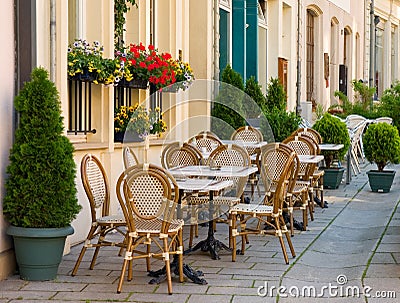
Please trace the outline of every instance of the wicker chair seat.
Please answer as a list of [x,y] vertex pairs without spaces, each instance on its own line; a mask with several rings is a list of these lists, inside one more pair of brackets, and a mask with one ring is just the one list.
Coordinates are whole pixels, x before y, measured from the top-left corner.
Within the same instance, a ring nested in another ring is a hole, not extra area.
[[251,213],[260,214],[272,214],[273,208],[273,206],[266,205],[252,204],[248,204],[240,203],[234,206],[233,206],[230,212],[230,213],[234,215],[238,213],[239,212],[242,214],[253,214]]
[[[163,220],[156,218],[155,219],[149,220],[135,220],[135,223],[136,231],[139,235],[144,233],[145,234],[160,234],[160,231]],[[175,233],[179,231],[183,226],[185,222],[181,219],[173,219],[170,224],[169,228],[168,229],[168,233]]]
[[117,224],[126,225],[126,223],[125,219],[123,215],[108,215],[110,216],[104,216],[96,219],[99,224]]

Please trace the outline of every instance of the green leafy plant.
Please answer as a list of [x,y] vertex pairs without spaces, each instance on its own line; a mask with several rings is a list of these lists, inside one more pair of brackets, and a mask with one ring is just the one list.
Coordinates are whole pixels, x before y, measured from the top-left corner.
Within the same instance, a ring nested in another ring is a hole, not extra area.
[[267,85],[266,105],[263,107],[265,119],[261,119],[260,124],[261,131],[265,139],[266,138],[271,137],[270,132],[272,131],[275,142],[281,142],[286,138],[294,131],[298,128],[301,121],[301,117],[297,116],[295,112],[290,112],[286,111],[286,94],[282,85],[277,78],[271,78]]
[[261,87],[256,80],[254,76],[249,77],[246,81],[244,92],[255,102],[247,102],[243,106],[244,113],[246,118],[255,118],[259,117],[264,110],[266,106],[266,98],[262,92]]
[[375,87],[370,88],[361,81],[353,80],[352,83],[352,88],[354,92],[354,99],[352,103],[348,98],[343,92],[339,91],[334,91],[334,96],[339,98],[340,103],[332,106],[328,109],[328,113],[335,114],[340,117],[343,118],[351,114],[355,114],[363,116],[369,119],[373,119],[378,117],[381,115],[379,112],[377,107],[373,105],[373,96],[375,92]]
[[392,87],[385,90],[380,100],[380,104],[378,107],[379,116],[387,116],[393,118],[393,123],[399,131],[400,127],[400,82],[396,81],[392,86]]
[[15,133],[15,141],[10,152],[10,162],[7,168],[8,177],[5,184],[6,192],[3,203],[3,211],[7,219],[12,225],[20,227],[50,228],[64,227],[68,226],[79,212],[81,208],[76,197],[77,191],[75,185],[76,168],[73,156],[73,147],[70,141],[63,134],[63,125],[60,106],[59,95],[54,83],[48,79],[48,72],[42,68],[35,68],[32,72],[30,81],[25,83],[23,88],[15,99],[15,108],[19,114],[19,125]]
[[230,65],[227,65],[223,71],[221,79],[223,83],[222,83],[216,102],[214,102],[211,114],[213,118],[211,122],[211,130],[222,139],[229,139],[233,128],[234,130],[245,125],[244,116],[242,106],[242,102],[244,94],[243,90],[244,90],[243,80],[240,74],[232,69]]
[[95,84],[102,83],[100,84],[110,85],[119,83],[122,78],[124,74],[124,64],[121,64],[120,60],[117,59],[105,58],[102,63],[101,69],[98,73],[98,78],[94,82]]
[[278,78],[271,78],[268,84],[267,88],[267,92],[266,99],[267,99],[266,108],[267,111],[272,111],[273,108],[277,108],[280,110],[286,110],[286,103],[287,97],[283,87]]
[[114,120],[114,128],[115,132],[122,132],[129,131],[138,134],[140,138],[143,138],[149,134],[159,134],[166,131],[167,127],[166,123],[162,119],[162,114],[159,107],[157,107],[153,110],[147,109],[137,103],[133,106],[121,106],[115,109]]
[[282,142],[286,138],[294,131],[298,128],[301,121],[301,117],[297,116],[295,112],[287,112],[286,110],[282,110],[275,107],[269,111],[264,113],[266,120],[261,118],[260,125],[261,131],[266,139],[268,137],[269,127],[271,128],[275,141],[276,142]]
[[375,124],[370,124],[367,129],[363,137],[363,144],[365,156],[369,162],[374,163],[378,166],[378,171],[383,171],[384,167],[389,163],[397,164],[400,163],[400,137],[398,131],[396,127],[386,123],[377,123]]
[[342,144],[345,146],[338,151],[322,151],[323,156],[324,155],[326,167],[329,168],[333,160],[336,159],[342,160],[344,157],[350,146],[350,139],[346,124],[338,118],[333,116],[329,113],[325,113],[322,118],[316,121],[312,128],[319,132],[322,138],[323,143],[338,144]]
[[[125,15],[130,9],[132,5],[137,7],[136,0],[114,0],[114,41],[115,49],[120,50],[123,48],[123,39],[122,39],[124,31],[125,31],[124,26],[126,22]],[[128,4],[129,2],[131,5],[130,7]]]

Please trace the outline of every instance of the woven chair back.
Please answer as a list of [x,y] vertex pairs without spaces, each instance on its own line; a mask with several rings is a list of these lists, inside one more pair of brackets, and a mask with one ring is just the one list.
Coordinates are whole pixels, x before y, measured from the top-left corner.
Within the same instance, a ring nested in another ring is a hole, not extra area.
[[199,165],[200,161],[199,157],[192,149],[187,146],[185,146],[179,147],[176,146],[169,148],[167,152],[165,154],[166,159],[163,161],[165,164],[167,169],[180,166]]
[[282,209],[286,191],[287,191],[290,179],[294,176],[297,171],[295,167],[294,158],[296,157],[296,153],[288,146],[282,143],[269,143],[261,148],[261,178],[267,192],[270,189],[271,185],[275,185],[275,191],[272,202],[274,209],[274,213],[278,213]]
[[82,158],[80,171],[84,189],[88,198],[90,205],[92,220],[94,223],[99,215],[97,209],[102,208],[101,212],[101,216],[105,216],[109,215],[110,194],[108,178],[107,177],[104,168],[99,159],[95,156],[91,154],[87,154]]
[[[308,138],[305,136],[290,136],[283,141],[283,142],[293,148],[293,149],[297,154],[298,155],[317,155],[317,153],[315,145],[312,140]],[[299,174],[302,175],[305,180],[309,180],[308,179],[314,170],[316,165],[315,164],[305,163],[300,163],[300,169]]]
[[132,166],[139,164],[138,158],[137,157],[133,150],[130,147],[126,146],[123,151],[123,157],[124,165],[125,169],[126,169]]
[[255,142],[257,143],[263,141],[263,136],[261,132],[256,128],[249,126],[246,125],[241,127],[234,131],[232,135],[231,136],[231,140],[241,140],[247,142]]
[[206,152],[211,153],[214,149],[223,144],[219,138],[210,134],[206,133],[202,133],[195,136],[188,140],[188,142],[195,146],[201,151],[205,150]]
[[319,133],[319,132],[314,129],[310,128],[299,128],[292,133],[291,136],[300,135],[306,135],[313,139],[317,144],[322,144],[322,137]]
[[[251,166],[251,161],[247,151],[243,148],[235,144],[230,144],[228,145],[221,145],[214,150],[210,155],[207,162],[207,165],[211,166],[221,167],[234,166],[247,167]],[[244,177],[221,177],[218,179],[232,180],[236,189],[236,196],[239,197],[241,196],[244,190],[245,186],[247,182],[248,176]]]
[[180,146],[179,142],[176,141],[176,142],[171,143],[165,146],[164,147],[161,154],[161,164],[163,168],[168,169],[168,166],[166,162],[167,158],[166,156],[170,149],[176,148]]
[[[155,219],[164,219],[166,212],[166,200],[170,200],[176,207],[178,196],[178,187],[174,178],[166,171],[161,167],[151,164],[139,164],[130,168],[122,173],[117,183],[117,195],[122,205],[126,202],[124,215],[126,211],[132,227],[136,218],[143,220],[149,220],[150,222]],[[123,192],[124,197],[121,196],[121,192]]]

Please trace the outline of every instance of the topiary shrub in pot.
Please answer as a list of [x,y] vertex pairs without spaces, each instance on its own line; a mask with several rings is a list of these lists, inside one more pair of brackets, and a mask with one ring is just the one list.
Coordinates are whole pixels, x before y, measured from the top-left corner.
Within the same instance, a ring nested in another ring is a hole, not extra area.
[[322,138],[322,143],[335,144],[343,144],[343,148],[339,150],[324,150],[320,152],[324,155],[325,165],[327,167],[323,168],[325,172],[324,177],[324,187],[336,189],[340,184],[344,171],[343,167],[332,168],[331,165],[334,160],[343,160],[344,157],[350,146],[350,139],[348,131],[345,123],[338,118],[333,116],[329,113],[325,113],[322,118],[316,121],[312,128],[319,132]]
[[5,184],[6,192],[3,203],[3,212],[10,225],[6,233],[13,236],[16,256],[21,278],[29,280],[50,280],[55,278],[62,255],[66,236],[73,233],[73,228],[69,225],[79,212],[81,208],[76,197],[77,192],[75,184],[76,167],[73,157],[73,147],[69,140],[62,134],[63,126],[58,92],[53,82],[48,79],[48,72],[42,68],[35,68],[32,72],[30,82],[26,82],[16,98],[14,104],[19,116],[19,125],[15,133],[15,141],[10,152],[9,158],[10,162],[7,168],[8,177]]
[[369,125],[363,137],[363,143],[365,156],[369,162],[374,163],[377,165],[378,170],[371,170],[367,172],[370,186],[372,191],[377,192],[389,192],[396,172],[392,170],[384,170],[385,166],[391,163],[396,164],[400,162],[400,137],[396,127],[386,123],[378,123]]

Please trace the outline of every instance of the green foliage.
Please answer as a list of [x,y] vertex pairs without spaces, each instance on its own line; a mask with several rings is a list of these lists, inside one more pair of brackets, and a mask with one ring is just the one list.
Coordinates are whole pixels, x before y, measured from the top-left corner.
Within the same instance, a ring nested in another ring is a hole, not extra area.
[[324,154],[326,166],[329,168],[332,160],[336,158],[342,160],[350,146],[350,140],[348,131],[345,123],[328,113],[325,113],[321,119],[315,122],[312,128],[319,132],[322,138],[323,143],[339,144],[343,144],[344,146],[341,150],[337,151],[322,151],[323,156]]
[[250,78],[246,80],[245,89],[245,93],[256,103],[252,102],[245,102],[243,108],[245,115],[246,118],[257,118],[261,113],[266,106],[266,98],[262,92],[261,87],[256,80],[254,76],[251,76]]
[[121,48],[123,44],[122,38],[124,30],[125,32],[124,26],[126,22],[125,18],[125,14],[130,10],[130,6],[128,6],[128,2],[129,3],[133,6],[134,4],[137,8],[136,0],[114,0],[114,39],[115,49],[121,49]]
[[393,118],[393,124],[400,130],[400,82],[396,81],[392,87],[385,90],[380,100],[380,105],[378,109],[380,116],[387,116]]
[[3,203],[3,212],[10,223],[15,226],[40,228],[49,227],[64,227],[70,224],[81,209],[76,196],[77,191],[75,185],[76,166],[73,157],[73,146],[67,138],[62,135],[63,126],[58,92],[53,82],[48,79],[48,72],[42,68],[35,68],[32,73],[30,82],[26,82],[23,88],[15,99],[15,107],[19,114],[19,126],[15,134],[15,141],[10,152],[10,162],[7,168],[8,177],[5,184],[6,192]]
[[263,108],[265,119],[260,119],[260,129],[263,134],[264,138],[271,138],[271,131],[272,131],[274,140],[279,143],[289,136],[292,132],[298,128],[301,121],[301,117],[297,116],[295,112],[286,112],[286,94],[282,85],[277,78],[271,78],[267,87],[266,103]]
[[371,108],[371,106],[373,102],[373,97],[376,90],[375,87],[371,87],[371,88],[362,82],[355,80],[352,81],[352,86],[355,93],[355,103],[357,103],[361,106],[363,110],[368,110],[366,109]]
[[356,80],[352,80],[352,87],[355,93],[353,104],[345,94],[339,91],[334,91],[334,96],[339,98],[341,104],[333,105],[327,110],[331,113],[337,114],[340,117],[344,118],[351,114],[355,114],[363,116],[369,119],[374,119],[382,115],[375,106],[371,106],[373,98],[375,91],[374,87],[370,88],[365,84]]
[[270,111],[264,113],[267,120],[262,119],[260,122],[260,127],[263,134],[266,139],[266,133],[268,133],[270,127],[272,131],[274,136],[275,142],[282,142],[286,138],[294,131],[298,128],[301,121],[301,117],[297,116],[295,112],[287,112],[286,110],[282,110],[275,107]]
[[271,78],[268,84],[267,89],[267,94],[266,98],[267,100],[266,107],[266,111],[272,111],[273,108],[277,108],[281,110],[286,110],[286,103],[287,97],[283,87],[278,78]]
[[365,156],[369,162],[376,163],[379,171],[382,171],[387,164],[391,163],[395,164],[400,163],[400,137],[398,131],[396,127],[386,123],[379,123],[375,124],[370,124],[367,129],[363,137],[363,144]]
[[244,116],[242,106],[242,101],[244,97],[244,87],[242,78],[240,74],[232,69],[229,64],[222,73],[222,84],[218,95],[212,109],[211,114],[213,118],[211,122],[211,130],[222,139],[229,139],[233,129],[234,130],[245,125]]

